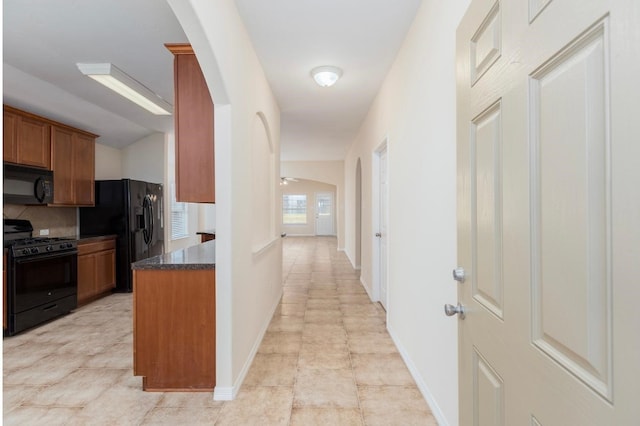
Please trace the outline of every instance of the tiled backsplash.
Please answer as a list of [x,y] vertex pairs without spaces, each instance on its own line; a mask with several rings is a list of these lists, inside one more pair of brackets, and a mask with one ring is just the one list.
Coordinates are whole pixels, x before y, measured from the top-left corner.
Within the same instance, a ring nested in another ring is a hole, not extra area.
[[3,215],[5,219],[25,219],[30,221],[34,228],[33,235],[40,236],[40,230],[49,229],[49,236],[60,237],[75,236],[77,233],[77,208],[71,207],[59,207],[31,206],[4,204],[3,209]]

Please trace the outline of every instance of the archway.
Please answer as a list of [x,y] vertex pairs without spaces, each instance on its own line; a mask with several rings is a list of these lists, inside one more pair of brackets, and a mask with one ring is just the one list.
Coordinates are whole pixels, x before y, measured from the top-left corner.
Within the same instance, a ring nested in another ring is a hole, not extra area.
[[355,180],[356,184],[355,193],[355,268],[360,270],[361,264],[362,219],[362,179],[361,160],[358,158],[356,169],[356,176]]

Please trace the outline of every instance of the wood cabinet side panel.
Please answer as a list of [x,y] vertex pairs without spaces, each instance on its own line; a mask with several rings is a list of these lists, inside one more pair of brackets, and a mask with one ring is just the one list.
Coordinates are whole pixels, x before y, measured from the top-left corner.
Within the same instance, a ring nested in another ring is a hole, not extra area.
[[147,387],[154,390],[167,389],[213,389],[215,382],[215,271],[211,270],[134,270],[134,374],[144,376]]
[[205,80],[195,55],[181,54],[175,57],[175,97],[176,107],[175,111],[176,141],[176,193],[178,201],[193,202],[215,202],[214,165],[214,114],[213,103]]

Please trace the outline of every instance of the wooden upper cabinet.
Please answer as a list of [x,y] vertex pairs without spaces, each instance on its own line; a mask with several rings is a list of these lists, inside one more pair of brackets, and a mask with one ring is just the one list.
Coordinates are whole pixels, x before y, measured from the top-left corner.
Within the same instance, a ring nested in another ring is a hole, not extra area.
[[8,162],[47,169],[51,169],[51,156],[50,125],[46,120],[40,119],[36,116],[12,108],[4,105],[3,118],[4,128],[3,135],[4,139],[3,156],[3,161]]
[[176,200],[181,202],[215,203],[214,136],[214,109],[209,90],[195,54],[189,44],[164,44],[174,55],[174,79],[175,91],[174,102],[175,130]]
[[5,162],[16,163],[18,162],[17,149],[17,136],[18,122],[20,118],[17,114],[10,112],[5,109],[3,113],[3,159]]
[[52,126],[52,168],[54,172],[54,204],[61,205],[89,206],[94,204],[95,156],[95,137],[57,126]]
[[54,127],[52,130],[52,166],[54,173],[54,204],[72,205],[74,201],[73,182],[73,132],[65,129]]
[[50,124],[28,117],[21,117],[20,124],[18,128],[18,162],[22,164],[49,169],[51,168],[50,157],[51,159],[50,130]]
[[94,205],[95,199],[94,195],[95,167],[95,138],[82,134],[76,134],[75,149],[74,157],[75,161],[74,168],[75,176],[75,185],[74,192],[76,205]]
[[54,171],[54,205],[75,206],[94,206],[95,156],[95,140],[97,135],[42,117],[5,105],[4,106],[3,124],[3,158],[5,162],[43,168]]

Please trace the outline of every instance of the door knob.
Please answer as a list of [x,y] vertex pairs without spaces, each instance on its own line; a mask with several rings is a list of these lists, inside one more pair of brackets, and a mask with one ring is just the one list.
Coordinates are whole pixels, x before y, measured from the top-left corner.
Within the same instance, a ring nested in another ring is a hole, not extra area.
[[452,272],[454,280],[459,281],[457,282],[463,283],[465,280],[465,272],[464,268],[460,267],[458,267],[452,270],[454,271]]
[[445,314],[448,316],[452,316],[458,314],[460,319],[464,319],[466,310],[463,305],[462,306],[459,302],[457,306],[456,306],[449,304],[445,304],[444,307]]
[[374,235],[377,237],[381,237],[381,233],[379,232],[378,232]]

